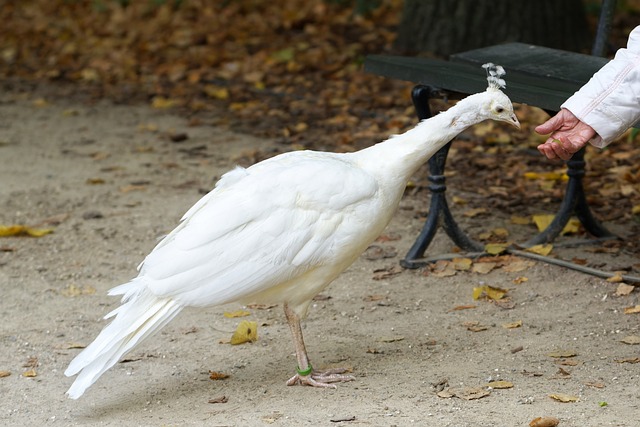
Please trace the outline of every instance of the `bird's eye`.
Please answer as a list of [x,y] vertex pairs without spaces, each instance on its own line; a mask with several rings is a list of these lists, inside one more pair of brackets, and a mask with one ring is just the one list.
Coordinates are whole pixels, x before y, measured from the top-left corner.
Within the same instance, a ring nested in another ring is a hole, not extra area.
[[498,113],[502,113],[504,110],[504,108],[499,106],[500,107],[497,107],[495,111]]

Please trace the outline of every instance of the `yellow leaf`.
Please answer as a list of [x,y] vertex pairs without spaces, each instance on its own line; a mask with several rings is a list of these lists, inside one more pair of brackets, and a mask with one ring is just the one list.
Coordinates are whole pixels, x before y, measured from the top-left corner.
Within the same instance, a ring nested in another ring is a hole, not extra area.
[[561,393],[555,393],[548,396],[552,398],[552,399],[565,403],[578,402],[579,398],[575,396],[565,394]]
[[27,371],[23,372],[22,376],[25,377],[35,377],[37,376],[37,372],[32,368]]
[[518,321],[506,323],[502,325],[503,328],[510,329],[518,328],[522,326],[522,320],[518,320]]
[[494,269],[497,265],[497,263],[493,262],[481,262],[477,263],[474,263],[472,268],[472,272],[480,274],[487,274]]
[[530,217],[514,216],[511,216],[511,222],[512,224],[521,225],[527,225],[531,223],[531,219]]
[[640,313],[640,305],[635,305],[635,306],[624,308],[624,314],[636,314]]
[[153,108],[160,109],[165,109],[173,107],[176,105],[176,101],[161,96],[158,96],[154,97],[151,104]]
[[250,312],[242,310],[236,310],[238,311],[229,312],[225,312],[223,313],[224,317],[229,318],[233,318],[249,316],[250,314]]
[[486,208],[475,208],[465,211],[463,214],[463,216],[471,218],[475,217],[479,215],[484,214],[488,212]]
[[519,276],[514,279],[511,281],[515,284],[520,284],[528,281],[529,279],[526,277],[523,276]]
[[538,215],[533,215],[532,218],[538,230],[538,231],[542,231],[546,229],[554,219],[555,215],[549,214],[542,214]]
[[47,234],[51,233],[55,230],[49,228],[45,229],[38,229],[29,227],[22,225],[11,225],[9,226],[0,226],[0,237],[22,236],[41,237]]
[[257,332],[257,322],[244,320],[245,321],[240,322],[236,330],[232,336],[230,342],[232,345],[236,345],[241,344],[248,342],[254,342],[258,339]]
[[0,370],[0,378],[2,378],[7,377],[11,375],[11,372],[6,370]]
[[473,299],[477,300],[484,295],[487,299],[497,300],[501,299],[505,296],[508,291],[507,290],[486,285],[479,287],[473,287]]
[[496,255],[500,254],[504,252],[508,246],[508,244],[504,243],[490,243],[484,246],[485,252],[486,252],[491,255]]
[[614,283],[618,283],[623,282],[623,280],[622,276],[623,272],[617,271],[615,271],[613,276],[606,279],[607,282]]
[[640,205],[634,205],[631,211],[633,215],[640,215]]
[[533,180],[556,181],[565,181],[569,179],[566,173],[552,172],[537,173],[535,172],[525,172],[524,175],[525,178]]
[[452,260],[452,264],[455,269],[455,270],[462,271],[466,271],[470,269],[472,264],[472,260],[469,258],[455,258]]
[[581,223],[580,222],[577,218],[571,218],[564,227],[560,234],[564,235],[569,234],[578,233],[580,228]]
[[513,388],[514,386],[513,382],[502,380],[498,380],[500,381],[493,381],[486,384],[485,387],[489,387],[495,389],[506,389]]
[[93,286],[86,285],[79,287],[73,284],[69,284],[66,288],[61,290],[60,294],[67,297],[75,297],[83,295],[91,295],[95,294],[96,290]]
[[549,255],[553,249],[553,245],[549,244],[539,244],[526,249],[526,251],[534,253],[545,256]]
[[208,84],[204,86],[203,90],[207,96],[216,99],[225,100],[229,98],[229,92],[228,88],[216,86],[211,84]]
[[33,101],[33,105],[36,107],[40,108],[45,107],[49,105],[49,103],[46,99],[42,98],[38,98]]
[[505,228],[497,228],[491,231],[497,237],[501,238],[505,238],[509,236],[509,233],[507,229]]

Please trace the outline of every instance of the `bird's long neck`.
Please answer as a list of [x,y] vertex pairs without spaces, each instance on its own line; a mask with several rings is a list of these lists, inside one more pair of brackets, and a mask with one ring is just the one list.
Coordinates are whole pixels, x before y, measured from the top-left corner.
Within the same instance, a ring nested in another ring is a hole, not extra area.
[[406,182],[417,169],[427,161],[442,147],[466,128],[481,121],[472,95],[445,111],[421,122],[412,129],[400,135],[393,136],[387,140],[361,151],[355,154],[362,156],[361,165],[372,171],[378,170],[387,176],[393,176]]

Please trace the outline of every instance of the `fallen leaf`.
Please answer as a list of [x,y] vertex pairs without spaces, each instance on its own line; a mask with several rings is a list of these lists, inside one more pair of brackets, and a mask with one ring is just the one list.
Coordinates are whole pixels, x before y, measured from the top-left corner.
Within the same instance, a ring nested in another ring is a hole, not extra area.
[[634,286],[629,285],[625,283],[620,283],[618,286],[614,295],[617,296],[626,296],[633,292],[635,288]]
[[135,185],[130,185],[122,186],[118,189],[123,193],[128,193],[134,191],[143,191],[147,189],[147,185]]
[[177,105],[177,101],[160,96],[155,96],[157,97],[154,97],[151,104],[152,108],[161,109],[166,109],[171,108]]
[[236,330],[232,336],[230,340],[230,344],[235,345],[242,344],[248,342],[254,342],[258,339],[257,332],[257,322],[244,320],[245,321],[240,322]]
[[475,305],[459,305],[449,310],[449,312],[454,311],[458,311],[477,308],[477,306]]
[[220,397],[213,398],[208,400],[208,403],[213,404],[222,403],[226,403],[228,402],[228,398],[225,396],[218,396]]
[[455,270],[462,271],[466,271],[470,269],[472,265],[472,259],[468,258],[454,258],[451,262],[451,263],[455,269]]
[[466,321],[468,322],[463,322],[463,324],[462,325],[466,327],[466,329],[472,332],[477,332],[484,331],[488,329],[488,326],[483,325],[481,324],[477,321]]
[[628,363],[633,364],[640,363],[640,357],[636,357],[634,358],[616,359],[615,362],[618,363]]
[[373,271],[374,274],[372,278],[374,280],[382,280],[390,278],[398,275],[402,273],[403,271],[402,267],[398,266],[399,265],[395,265],[390,267],[379,269]]
[[537,417],[529,423],[529,427],[557,427],[560,422],[561,421],[557,418],[553,417]]
[[209,378],[213,380],[223,380],[229,378],[230,375],[229,374],[221,373],[222,372],[209,371]]
[[484,249],[488,254],[493,255],[498,255],[502,253],[506,250],[509,245],[505,243],[490,243],[485,245]]
[[2,378],[7,377],[11,375],[11,372],[6,370],[0,370],[0,378]]
[[636,345],[640,344],[640,336],[634,335],[629,335],[631,336],[627,336],[620,340],[623,343],[631,345]]
[[446,277],[450,277],[456,275],[458,270],[456,269],[454,264],[450,261],[440,260],[433,264],[432,263],[431,270],[428,275],[440,278]]
[[586,382],[585,385],[591,387],[597,388],[600,389],[605,388],[605,384],[601,382]]
[[549,244],[538,244],[540,245],[535,245],[525,249],[526,251],[540,255],[546,256],[550,254],[553,249],[553,245]]
[[472,268],[472,272],[479,274],[487,274],[493,270],[497,265],[497,263],[493,262],[482,262],[478,263],[478,262],[473,264]]
[[616,271],[612,276],[606,279],[607,282],[614,283],[619,283],[624,281],[622,280],[624,280],[622,276],[624,272],[618,271]]
[[355,416],[347,416],[345,417],[330,418],[330,422],[337,423],[348,422],[357,420]]
[[251,313],[247,311],[241,310],[235,310],[237,311],[229,312],[224,312],[223,315],[224,317],[229,318],[245,317],[250,315]]
[[217,86],[210,84],[208,84],[203,87],[203,91],[204,91],[206,95],[212,98],[221,100],[225,100],[229,98],[229,92],[228,88],[224,87]]
[[8,226],[0,226],[0,237],[28,236],[35,237],[41,237],[47,234],[53,233],[54,230],[50,228],[42,229],[38,229],[29,227],[22,225],[12,225]]
[[466,400],[474,400],[482,398],[491,395],[490,391],[487,390],[481,387],[470,387],[466,388],[451,388],[447,390],[456,397]]
[[514,216],[511,216],[510,220],[512,224],[521,225],[527,225],[531,223],[533,221],[530,217]]
[[498,380],[500,381],[493,381],[486,384],[485,387],[487,387],[495,389],[506,389],[513,388],[514,386],[513,382],[502,380]]
[[640,313],[640,305],[637,305],[625,308],[624,309],[624,314],[636,314]]
[[528,281],[529,279],[526,277],[522,276],[518,276],[512,280],[512,283],[517,284],[521,284]]
[[377,342],[378,341],[381,342],[390,343],[404,340],[406,338],[403,336],[396,336],[392,337],[384,337],[378,338]]
[[483,297],[489,299],[493,300],[497,300],[501,299],[505,296],[508,291],[504,289],[494,287],[487,285],[482,286],[473,288],[473,299],[477,300]]
[[520,272],[526,270],[535,265],[535,262],[527,260],[515,260],[505,265],[501,268],[506,272],[513,272],[511,273]]
[[488,210],[485,208],[474,208],[463,212],[463,216],[470,218],[471,218],[475,217],[479,215],[488,213]]
[[567,403],[578,402],[579,398],[575,396],[570,395],[561,393],[555,393],[548,396],[555,400],[556,400],[563,403]]
[[577,356],[577,352],[570,350],[557,350],[547,354],[547,356],[554,358],[568,358]]
[[92,295],[96,293],[96,288],[90,285],[84,285],[80,287],[70,283],[67,287],[59,291],[60,294],[67,297],[75,297],[83,295]]
[[32,378],[30,377],[35,377],[37,376],[37,372],[32,368],[22,373],[22,376],[25,377]]
[[522,325],[522,320],[518,320],[518,321],[511,322],[503,324],[502,325],[503,328],[509,329],[520,328]]

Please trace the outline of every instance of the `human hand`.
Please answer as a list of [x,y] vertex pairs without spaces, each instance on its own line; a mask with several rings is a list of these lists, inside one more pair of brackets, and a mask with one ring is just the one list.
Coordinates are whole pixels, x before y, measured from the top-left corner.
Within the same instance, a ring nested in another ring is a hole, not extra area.
[[590,126],[580,120],[568,110],[563,108],[554,116],[542,124],[536,127],[535,131],[540,134],[551,134],[545,142],[537,147],[539,151],[549,159],[559,158],[565,160],[570,159],[574,153],[578,151],[588,143],[596,134],[595,130]]

